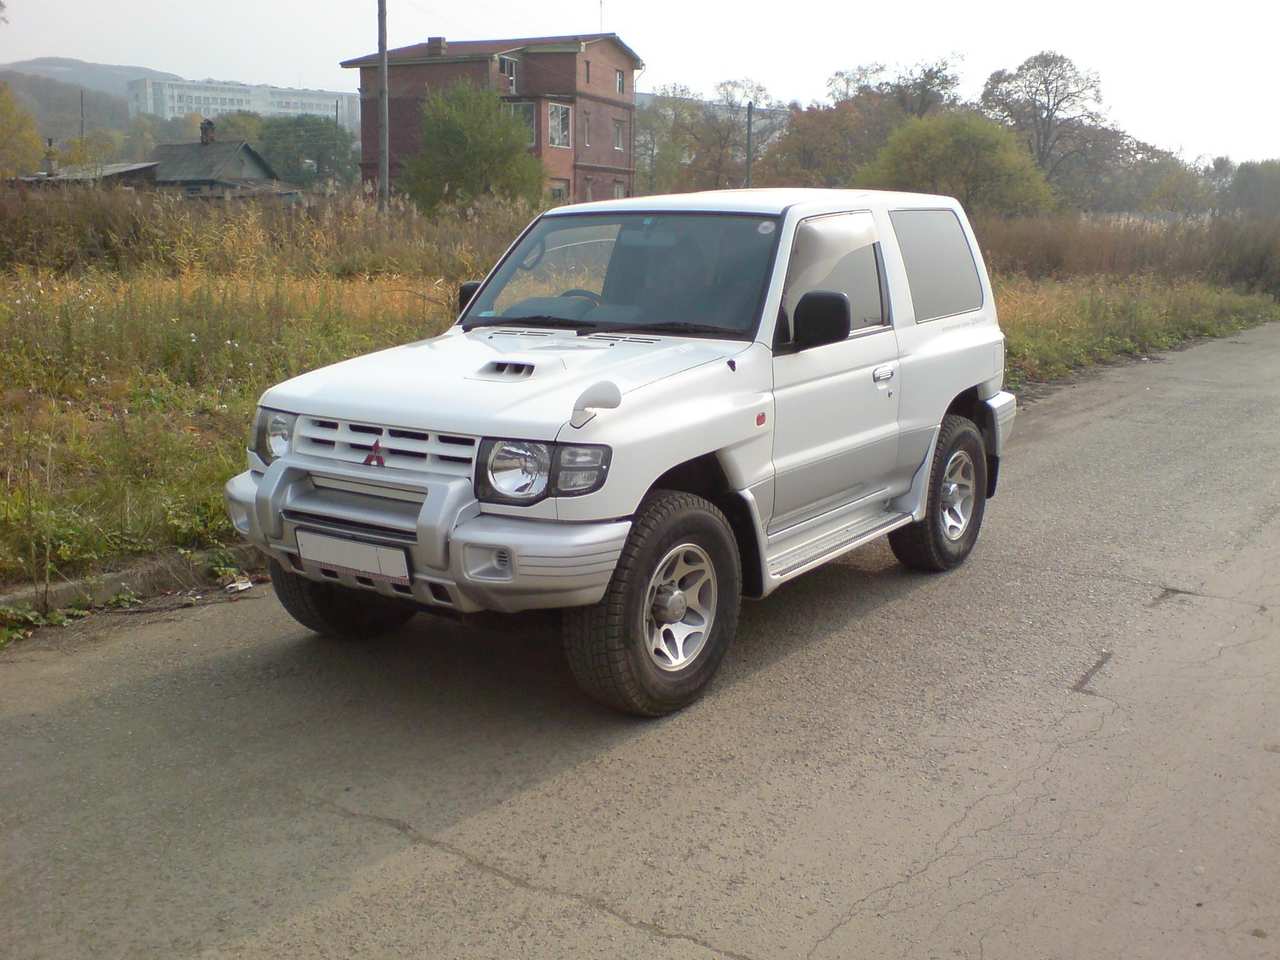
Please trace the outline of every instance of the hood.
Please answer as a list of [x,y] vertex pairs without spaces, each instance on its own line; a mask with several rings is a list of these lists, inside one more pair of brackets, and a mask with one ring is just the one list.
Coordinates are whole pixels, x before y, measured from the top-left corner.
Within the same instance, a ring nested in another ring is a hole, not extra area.
[[358,357],[298,376],[267,390],[260,403],[287,412],[416,429],[484,436],[503,435],[551,441],[570,416],[581,392],[601,381],[610,381],[620,389],[625,409],[629,392],[706,363],[730,357],[751,346],[747,342],[636,334],[578,336],[572,332],[504,327],[482,328],[466,333],[455,327],[442,336]]

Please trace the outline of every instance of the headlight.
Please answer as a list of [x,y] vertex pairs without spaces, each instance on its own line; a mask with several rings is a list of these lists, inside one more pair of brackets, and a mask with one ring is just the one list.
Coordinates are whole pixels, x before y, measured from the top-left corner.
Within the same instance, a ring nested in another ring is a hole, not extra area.
[[297,419],[296,415],[259,407],[257,414],[251,439],[251,450],[267,465],[288,453],[295,424]]
[[486,443],[486,449],[482,450],[481,472],[491,498],[502,502],[531,503],[542,499],[546,494],[549,483],[551,462],[551,449],[549,444],[525,441],[499,440]]
[[577,496],[593,492],[603,485],[611,457],[610,448],[598,445],[563,445],[521,440],[487,439],[482,441],[475,483],[477,498],[485,502],[530,505],[550,496]]

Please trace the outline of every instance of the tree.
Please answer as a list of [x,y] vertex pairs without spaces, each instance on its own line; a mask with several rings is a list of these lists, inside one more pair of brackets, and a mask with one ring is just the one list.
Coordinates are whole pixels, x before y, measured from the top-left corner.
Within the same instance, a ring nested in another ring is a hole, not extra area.
[[1146,199],[1145,208],[1151,211],[1185,217],[1199,216],[1209,211],[1214,203],[1214,192],[1211,184],[1199,170],[1173,156],[1160,163],[1155,173],[1153,188]]
[[859,185],[942,194],[957,197],[969,211],[1014,214],[1038,212],[1050,206],[1051,195],[1042,173],[1012,133],[978,114],[963,111],[912,119],[895,131],[875,160],[859,177]]
[[645,105],[637,109],[635,144],[637,173],[636,184],[637,191],[651,194],[673,192],[678,189],[684,176],[684,168],[693,156],[692,130],[704,106],[698,94],[686,86],[673,84],[661,87]]
[[42,155],[41,143],[34,120],[30,114],[20,108],[6,85],[0,82],[0,178],[7,178],[32,172],[38,168]]
[[98,168],[113,161],[118,157],[123,141],[123,136],[117,131],[98,130],[88,133],[84,138],[76,138],[68,141],[60,152],[59,160],[65,167],[90,168]]
[[228,141],[244,140],[256,146],[260,143],[263,134],[264,118],[256,112],[240,110],[223,114],[216,118],[216,135],[219,140]]
[[838,71],[826,82],[832,103],[849,101],[870,95],[877,95],[892,102],[903,117],[921,117],[959,105],[959,98],[956,92],[959,85],[959,76],[951,59],[941,58],[935,61],[925,61],[903,68],[894,77],[887,76],[888,68],[883,64],[875,63],[862,65],[846,71]]
[[987,79],[981,98],[981,106],[988,116],[1010,126],[1026,143],[1034,160],[1050,182],[1055,182],[1065,162],[1087,151],[1092,137],[1102,124],[1100,81],[1095,73],[1081,69],[1063,54],[1045,50],[1027,59],[1015,71],[997,70]]
[[1247,214],[1266,216],[1280,216],[1280,159],[1258,161],[1241,163],[1235,171],[1228,189],[1225,204],[1228,208]]
[[703,101],[688,130],[689,158],[683,169],[682,186],[686,189],[718,189],[741,186],[745,183],[747,114],[747,103],[753,103],[755,111],[751,154],[753,164],[763,156],[770,142],[786,124],[787,113],[762,85],[749,79],[718,82],[714,101]]
[[422,150],[407,163],[398,184],[424,212],[432,212],[444,205],[469,202],[486,194],[538,203],[543,192],[544,174],[540,160],[529,153],[530,133],[526,123],[508,110],[497,93],[462,81],[428,95],[422,108]]
[[873,160],[888,134],[879,132],[873,94],[840,100],[832,106],[813,104],[806,108],[793,108],[787,129],[770,148],[763,161],[757,181],[762,185],[828,187],[846,187],[852,184],[860,167]]
[[[357,171],[352,134],[334,120],[315,116],[302,115],[290,117],[272,117],[261,122],[260,152],[284,181],[302,186],[333,180],[348,183],[354,180]],[[218,131],[217,136],[228,139]]]

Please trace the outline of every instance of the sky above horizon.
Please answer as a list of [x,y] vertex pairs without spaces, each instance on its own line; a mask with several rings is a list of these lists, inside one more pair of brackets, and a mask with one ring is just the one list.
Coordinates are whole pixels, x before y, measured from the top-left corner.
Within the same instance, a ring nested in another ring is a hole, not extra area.
[[[636,89],[646,91],[677,82],[709,95],[719,80],[749,77],[763,83],[778,100],[824,100],[826,79],[835,71],[875,61],[897,66],[951,55],[958,61],[962,95],[975,98],[993,69],[1010,68],[1042,49],[1055,49],[1099,74],[1109,120],[1140,139],[1180,153],[1188,161],[1227,153],[1237,161],[1280,157],[1274,74],[1280,4],[1232,0],[1200,5],[1078,1],[1067,10],[999,0],[975,6],[922,0],[908,8],[891,5],[837,6],[821,0],[795,0],[783,5],[746,2],[729,5],[655,0],[643,3],[606,0],[603,15],[604,30],[618,33],[647,63]],[[220,0],[217,5],[170,0],[7,0],[9,24],[0,24],[0,64],[46,55],[150,67],[194,79],[207,78],[340,90],[356,89],[356,72],[338,68],[338,62],[376,50],[376,0]],[[599,0],[559,0],[541,6],[513,0],[474,0],[448,7],[423,0],[388,0],[388,43],[401,47],[437,34],[455,40],[597,32],[602,24]]]

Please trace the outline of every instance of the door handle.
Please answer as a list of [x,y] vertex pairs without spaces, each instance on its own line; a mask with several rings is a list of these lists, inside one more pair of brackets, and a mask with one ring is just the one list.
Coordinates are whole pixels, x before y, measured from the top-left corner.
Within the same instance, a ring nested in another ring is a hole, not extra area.
[[887,382],[893,379],[894,375],[894,369],[890,366],[877,367],[873,372],[873,380],[878,383]]

